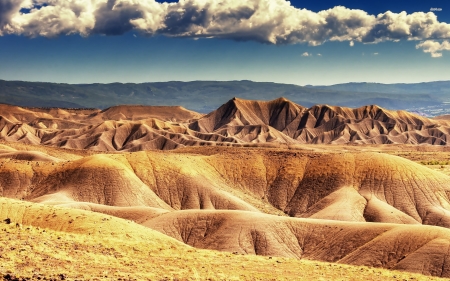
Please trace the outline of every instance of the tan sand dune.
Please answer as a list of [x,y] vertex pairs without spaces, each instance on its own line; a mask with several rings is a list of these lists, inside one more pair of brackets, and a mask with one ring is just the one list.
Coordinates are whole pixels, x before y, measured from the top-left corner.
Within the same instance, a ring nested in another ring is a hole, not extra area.
[[440,115],[433,118],[433,119],[438,120],[450,120],[450,115],[448,114],[444,115]]
[[90,108],[58,108],[52,107],[48,108],[36,107],[25,107],[25,109],[37,112],[45,113],[50,115],[54,118],[64,119],[69,118],[71,119],[76,118],[82,119],[93,114],[95,114],[101,111],[102,110]]
[[41,152],[37,151],[24,151],[2,152],[0,149],[0,158],[4,158],[11,159],[29,161],[35,161],[56,162],[61,160],[59,158],[53,157]]
[[110,158],[100,155],[96,155],[72,162],[63,164],[49,175],[46,175],[38,184],[33,187],[26,199],[31,199],[35,202],[50,202],[67,199],[67,201],[90,202],[106,205],[115,206],[152,206],[165,209],[170,209],[170,207],[158,198],[134,173],[130,168]]
[[[195,247],[233,252],[371,266],[415,272],[436,276],[450,277],[449,251],[450,245],[450,177],[403,158],[375,152],[360,152],[356,147],[337,144],[373,144],[368,149],[379,144],[394,143],[445,145],[450,126],[404,112],[391,112],[375,106],[352,109],[323,105],[307,109],[282,99],[269,102],[247,101],[234,99],[223,108],[189,123],[168,118],[149,118],[145,109],[133,118],[131,108],[118,107],[106,114],[87,111],[76,119],[71,111],[52,109],[46,110],[16,109],[18,114],[0,117],[0,196],[60,207],[69,207],[64,212],[83,217],[82,226],[75,225],[73,216],[54,221],[47,206],[7,201],[0,212],[22,223],[70,232],[98,234],[115,233],[114,226],[98,229],[99,223],[83,223],[90,219],[85,210],[127,219],[157,230]],[[302,143],[332,143],[336,146],[301,146]],[[427,146],[416,146],[417,151],[426,151]],[[124,239],[124,231],[121,236],[113,239]]]
[[[292,216],[342,220],[414,223],[420,223],[450,227],[449,204],[450,187],[447,176],[402,158],[378,153],[331,153],[281,152],[262,150],[236,150],[227,149],[227,153],[214,153],[205,159],[231,186],[244,192],[249,192],[255,197],[265,199],[273,206]],[[394,207],[399,213],[388,213],[385,204]],[[201,153],[201,149],[196,150]]]
[[11,146],[0,144],[0,151],[5,152],[17,151],[17,150],[11,147]]
[[26,123],[36,119],[37,118],[52,118],[52,115],[49,114],[45,112],[39,112],[35,111],[32,109],[28,109],[17,106],[12,105],[2,104],[0,102],[0,115],[4,118],[8,119],[12,122],[17,122]]
[[53,205],[57,206],[62,207],[85,210],[108,215],[133,221],[139,224],[143,224],[148,221],[160,215],[170,212],[165,209],[142,206],[121,207],[115,206],[111,206],[86,202],[70,202],[66,203],[56,202],[46,202],[46,205]]
[[84,121],[87,117],[100,111],[101,110],[95,109],[78,109],[46,108],[22,107],[4,104],[0,104],[0,115],[4,117],[9,119],[14,122],[29,123],[41,118],[44,119],[67,120],[72,121]]

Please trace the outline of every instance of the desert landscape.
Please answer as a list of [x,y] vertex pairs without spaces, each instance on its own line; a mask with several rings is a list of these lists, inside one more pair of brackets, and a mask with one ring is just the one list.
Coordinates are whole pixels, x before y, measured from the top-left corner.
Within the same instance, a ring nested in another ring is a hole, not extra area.
[[249,0],[0,0],[0,281],[55,280],[185,281],[274,280],[326,281],[331,280],[402,281],[450,280],[450,12],[450,1]]
[[270,101],[255,101],[235,98],[208,114],[201,114],[179,107],[151,106],[117,106],[105,109],[26,108],[4,104],[0,106],[0,207],[1,230],[0,267],[4,280],[132,280],[375,280],[431,280],[450,277],[450,148],[446,145],[449,126],[446,116],[430,119],[403,111],[392,111],[376,106],[367,106],[355,109],[324,105],[306,108],[282,98]]

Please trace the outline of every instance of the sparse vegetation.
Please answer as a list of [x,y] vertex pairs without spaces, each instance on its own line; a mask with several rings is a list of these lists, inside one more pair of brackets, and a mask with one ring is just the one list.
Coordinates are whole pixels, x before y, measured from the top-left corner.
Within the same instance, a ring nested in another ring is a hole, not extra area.
[[[371,268],[283,258],[240,255],[229,253],[194,249],[180,244],[165,243],[163,238],[149,232],[145,235],[139,227],[134,234],[121,236],[115,234],[99,233],[93,229],[93,233],[87,234],[56,231],[33,226],[0,223],[0,279],[7,280],[170,280],[326,280],[440,280],[440,278],[430,277],[417,274]],[[102,218],[97,215],[97,220]]]
[[426,161],[420,161],[420,164],[425,165],[449,165],[450,161],[443,161],[433,160],[430,160]]

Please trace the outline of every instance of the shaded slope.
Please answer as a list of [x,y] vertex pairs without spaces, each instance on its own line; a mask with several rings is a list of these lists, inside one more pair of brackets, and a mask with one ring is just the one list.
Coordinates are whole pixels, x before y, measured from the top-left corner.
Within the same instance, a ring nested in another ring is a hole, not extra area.
[[398,269],[430,275],[445,277],[450,277],[450,230],[436,227],[422,226],[404,226],[392,224],[349,223],[320,220],[312,220],[285,218],[262,214],[248,213],[240,211],[181,211],[162,215],[145,224],[150,227],[160,231],[194,247],[240,253],[270,256],[293,257],[301,259],[310,259],[341,263],[379,267],[390,269]]
[[57,158],[38,151],[4,151],[5,152],[0,151],[0,158],[13,159],[17,160],[30,161],[36,161],[55,162],[59,161],[61,160]]
[[[388,143],[405,143],[414,144],[425,143],[442,145],[447,143],[447,136],[450,130],[447,126],[438,124],[426,118],[403,111],[390,111],[377,106],[365,106],[355,109],[324,105],[319,105],[306,109],[285,99],[281,98],[269,102],[234,99],[225,104],[217,110],[190,124],[190,128],[201,132],[223,134],[225,127],[227,136],[233,136],[228,128],[255,126],[270,126],[285,135],[289,138],[274,138],[270,141],[285,143],[371,143],[375,144]],[[245,137],[235,134],[240,139],[244,141]]]
[[282,98],[266,102],[245,100],[234,98],[215,111],[214,111],[197,121],[191,124],[189,128],[199,131],[210,133],[220,128],[227,127],[253,125],[268,125],[280,131],[282,131],[300,115],[305,109],[302,107]]

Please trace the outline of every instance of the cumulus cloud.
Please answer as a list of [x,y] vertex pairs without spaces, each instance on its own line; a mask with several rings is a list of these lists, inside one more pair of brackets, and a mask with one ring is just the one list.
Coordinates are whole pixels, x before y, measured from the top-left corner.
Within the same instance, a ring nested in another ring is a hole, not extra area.
[[311,56],[313,55],[307,52],[305,52],[300,56],[307,57]]
[[431,57],[435,58],[442,57],[442,51],[450,51],[450,42],[446,40],[441,43],[437,41],[430,40],[426,40],[426,41],[420,43],[416,45],[417,50],[418,48],[422,49],[426,53],[430,53]]
[[4,35],[4,29],[5,29],[7,25],[9,25],[11,21],[13,16],[17,15],[22,7],[24,8],[32,5],[31,1],[9,0],[0,0],[0,35]]
[[349,44],[351,48],[352,47],[354,46],[354,42],[352,41],[351,40]]
[[245,1],[225,0],[181,0],[175,3],[161,3],[151,0],[0,0],[0,35],[11,34],[23,35],[33,37],[40,36],[51,37],[72,34],[80,34],[85,37],[92,34],[119,35],[132,30],[145,36],[162,35],[173,37],[204,38],[219,38],[246,41],[250,40],[270,44],[287,44],[306,43],[312,46],[320,45],[327,41],[348,41],[351,47],[355,42],[376,43],[384,41],[413,40],[433,40],[450,38],[450,24],[439,22],[434,13],[417,12],[412,14],[387,12],[377,15],[371,15],[362,10],[350,9],[340,6],[318,12],[293,7],[287,0],[249,0]]

